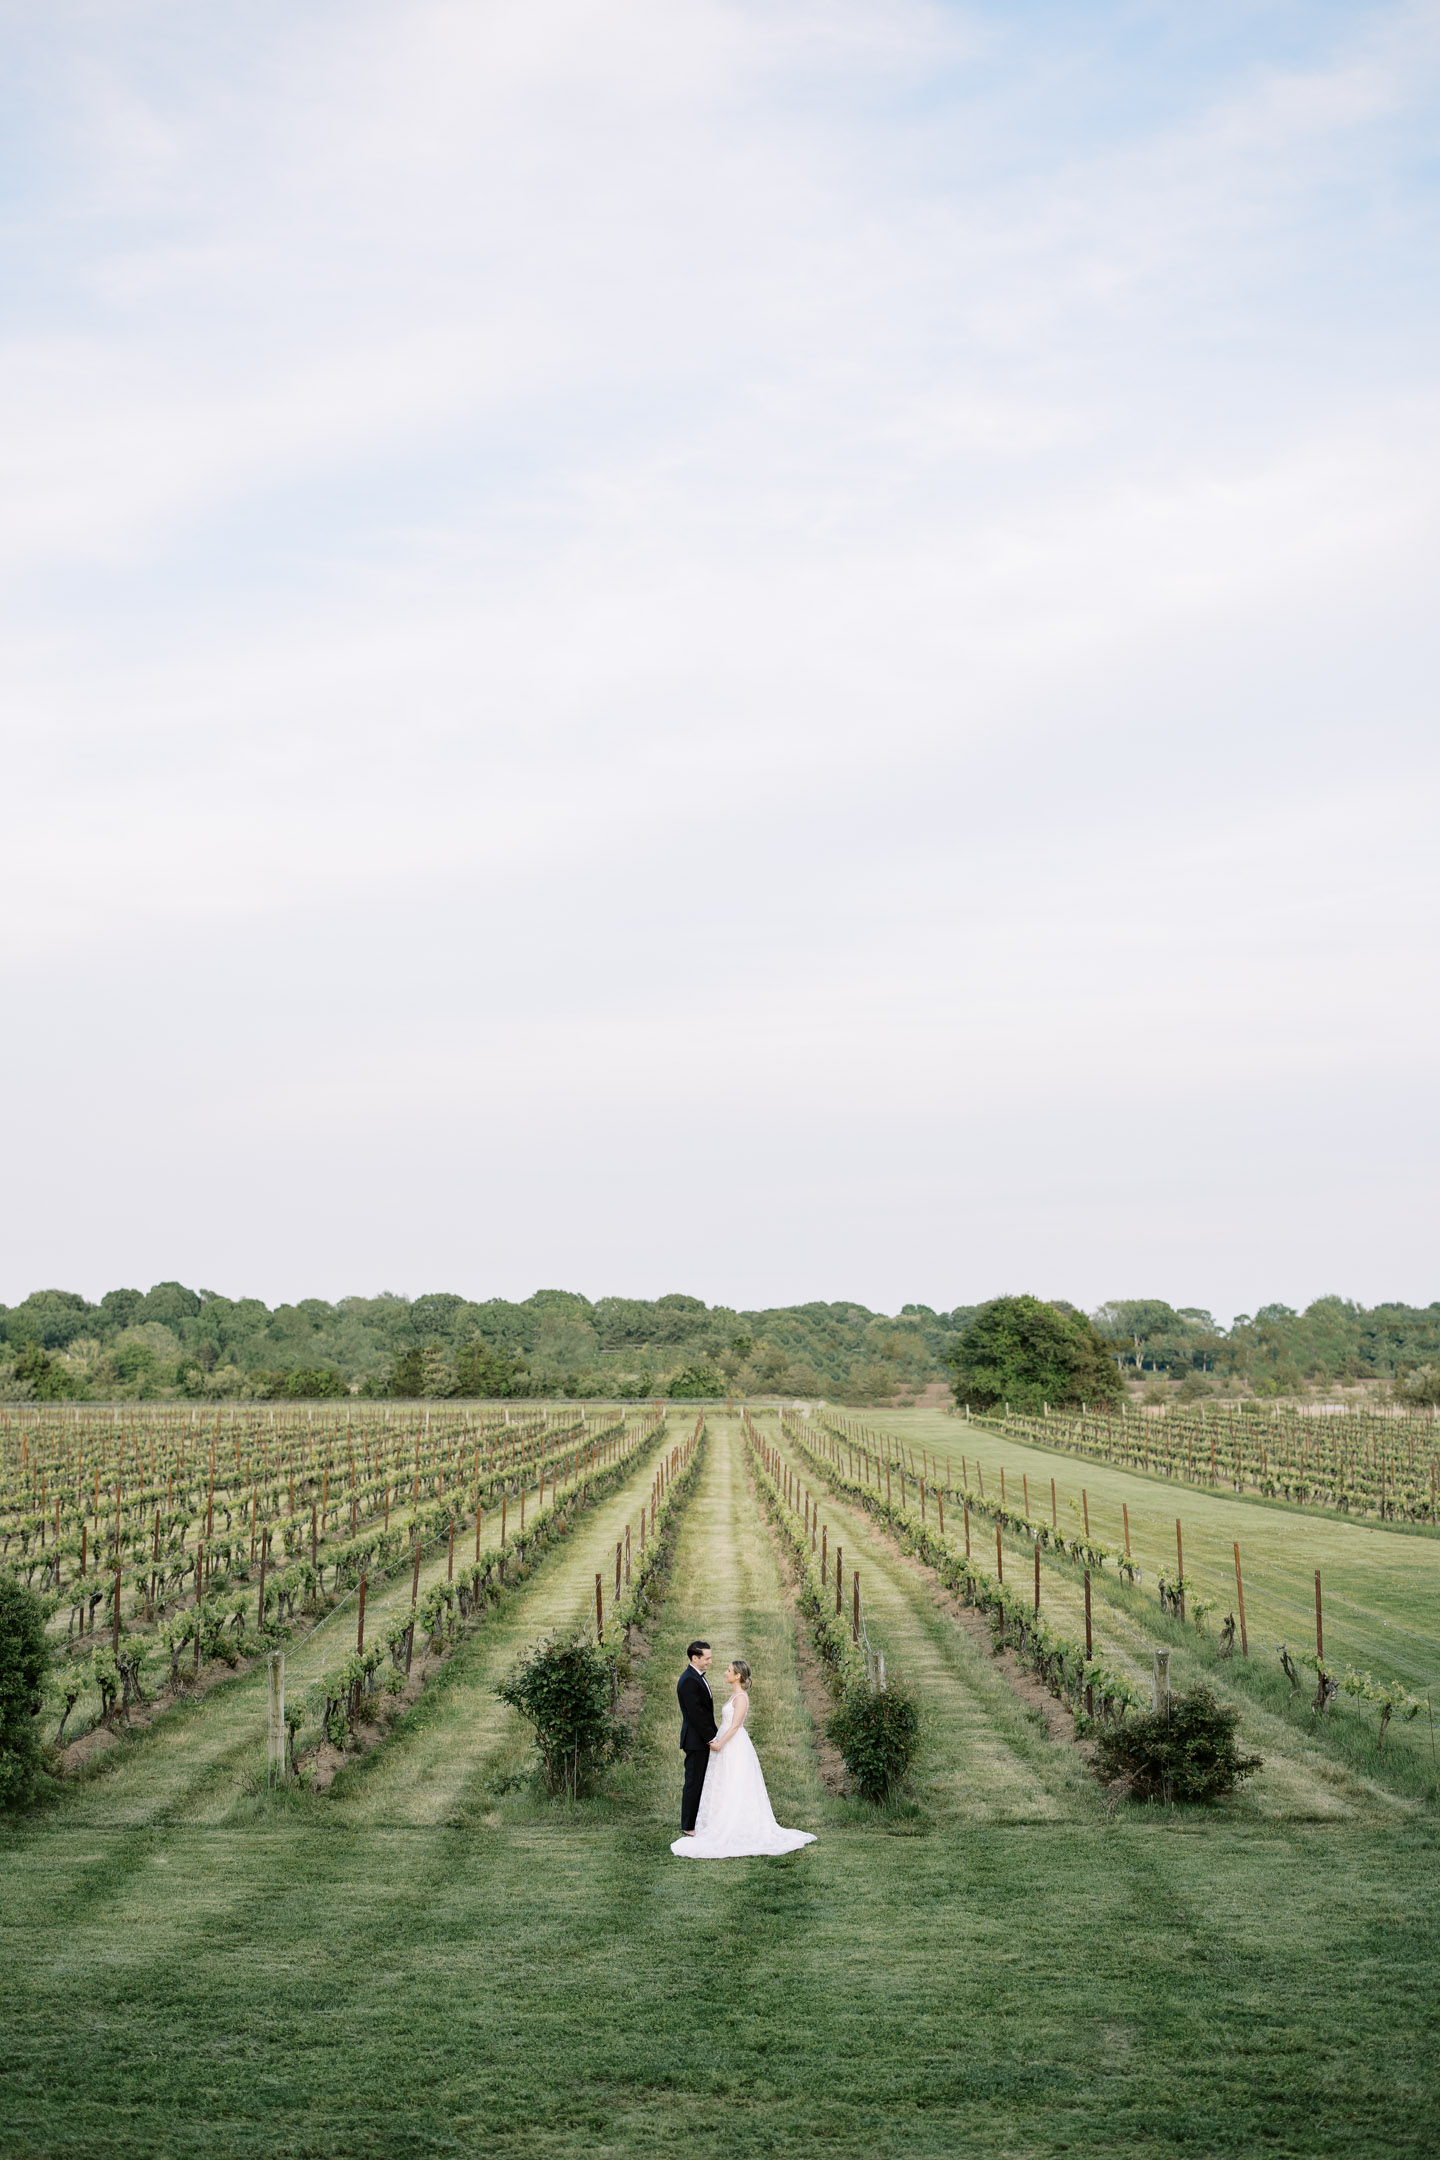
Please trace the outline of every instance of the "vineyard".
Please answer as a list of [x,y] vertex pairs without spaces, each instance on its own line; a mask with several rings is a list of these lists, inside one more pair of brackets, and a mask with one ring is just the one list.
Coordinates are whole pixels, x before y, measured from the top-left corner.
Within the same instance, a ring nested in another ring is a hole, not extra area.
[[[819,1413],[830,1476],[846,1475],[917,1546],[935,1554],[945,1547],[944,1508],[963,1537],[963,1565],[953,1549],[945,1565],[965,1576],[967,1596],[992,1615],[999,1634],[1075,1702],[1082,1694],[1103,1715],[1148,1696],[1154,1647],[1171,1646],[1188,1671],[1219,1675],[1257,1707],[1310,1712],[1309,1739],[1416,1797],[1439,1800],[1433,1702],[1440,1693],[1440,1551],[1428,1536],[1396,1538],[1332,1519],[1315,1521],[1201,1492],[1163,1504],[1151,1484],[1102,1461],[1079,1481],[1027,1436],[1070,1423],[1056,1419],[957,1424],[946,1418],[900,1417],[895,1431],[878,1432],[844,1413]],[[1407,1456],[1411,1436],[1403,1433],[1389,1445]],[[1152,1465],[1165,1459],[1151,1442]]]
[[[193,1697],[196,1686],[302,1634],[306,1643],[295,1669],[315,1681],[310,1700],[290,1694],[288,1757],[307,1714],[317,1741],[341,1739],[376,1693],[383,1663],[408,1678],[418,1635],[439,1653],[514,1574],[523,1572],[660,1432],[659,1412],[426,1411],[417,1416],[363,1406],[352,1412],[217,1414],[201,1425],[194,1413],[13,1412],[1,1432],[0,1561],[43,1594],[53,1630],[64,1634],[51,1687],[60,1712],[55,1741],[118,1715],[125,1725]],[[342,1612],[354,1619],[354,1650],[345,1656]]]
[[[5,2057],[0,2153],[147,2155],[647,2152],[704,2124],[707,2151],[873,2154],[1247,2151],[1348,2155],[1425,2151],[1440,2130],[1428,2042],[1440,1910],[1427,1685],[1440,1663],[1436,1549],[1427,1520],[1248,1493],[1151,1433],[1151,1468],[1087,1425],[1083,1442],[929,1412],[650,1409],[441,1403],[241,1409],[12,1407],[4,1436],[6,1561],[45,1598],[72,1767],[53,1801],[2,1831]],[[694,1633],[754,1666],[752,1725],[778,1815],[820,1838],[793,1859],[680,1869],[669,1862],[680,1784],[674,1682]],[[1157,1649],[1179,1689],[1200,1678],[1233,1704],[1264,1770],[1218,1811],[1116,1806],[1092,1776],[1086,1741],[1149,1704]],[[629,1750],[594,1799],[553,1801],[536,1784],[531,1732],[496,1691],[541,1637],[583,1627],[611,1659]],[[906,1686],[921,1708],[921,1746],[905,1795],[881,1809],[841,1791],[820,1731],[847,1688]],[[1314,1704],[1323,1668],[1400,1690],[1389,1710],[1357,1692]],[[1403,1510],[1404,1427],[1375,1443],[1389,1505]],[[270,1708],[273,1662],[283,1661],[286,1711],[278,1762]],[[1315,1646],[1315,1571],[1322,1573],[1324,1650]]]
[[1005,1412],[998,1428],[1013,1437],[1134,1470],[1216,1489],[1224,1485],[1238,1493],[1249,1491],[1297,1505],[1324,1505],[1354,1517],[1437,1525],[1437,1480],[1440,1476],[1440,1420],[1433,1411],[1420,1415],[1361,1409],[1325,1416],[1276,1405],[1267,1411],[1252,1403],[1244,1411],[1229,1403],[1168,1407],[1158,1415],[1127,1410],[1046,1414],[1041,1419]]

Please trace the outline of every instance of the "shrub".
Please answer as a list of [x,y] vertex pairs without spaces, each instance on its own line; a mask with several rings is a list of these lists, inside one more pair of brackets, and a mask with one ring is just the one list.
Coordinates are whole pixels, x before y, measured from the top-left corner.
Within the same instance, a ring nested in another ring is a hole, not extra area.
[[590,1787],[602,1766],[618,1758],[629,1744],[629,1731],[616,1716],[617,1661],[582,1628],[568,1635],[548,1636],[527,1653],[496,1694],[534,1726],[547,1790],[552,1794],[567,1792],[572,1799]]
[[728,1384],[723,1374],[709,1365],[700,1364],[687,1367],[672,1379],[668,1392],[671,1399],[717,1399],[726,1396]]
[[35,1720],[41,1709],[49,1658],[42,1601],[7,1570],[0,1570],[0,1807],[23,1805],[36,1796],[43,1776],[41,1746]]
[[883,1690],[860,1681],[849,1688],[826,1725],[827,1736],[841,1752],[854,1789],[865,1800],[878,1803],[888,1798],[907,1776],[919,1737],[919,1715],[915,1700],[903,1683],[893,1681]]
[[1102,1728],[1096,1738],[1098,1776],[1107,1784],[1128,1778],[1135,1793],[1142,1797],[1207,1803],[1230,1794],[1262,1764],[1262,1757],[1241,1754],[1236,1737],[1237,1711],[1219,1704],[1209,1689],[1202,1685],[1172,1700],[1168,1711],[1141,1712],[1117,1726]]

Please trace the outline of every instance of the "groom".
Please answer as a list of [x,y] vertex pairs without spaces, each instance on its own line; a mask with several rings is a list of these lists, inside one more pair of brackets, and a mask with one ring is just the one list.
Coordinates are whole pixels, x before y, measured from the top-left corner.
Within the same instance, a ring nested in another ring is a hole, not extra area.
[[688,1663],[676,1686],[682,1719],[680,1744],[686,1760],[681,1812],[682,1835],[693,1835],[712,1741],[718,1736],[711,1693],[705,1674],[711,1662],[711,1647],[706,1641],[691,1641],[687,1653]]

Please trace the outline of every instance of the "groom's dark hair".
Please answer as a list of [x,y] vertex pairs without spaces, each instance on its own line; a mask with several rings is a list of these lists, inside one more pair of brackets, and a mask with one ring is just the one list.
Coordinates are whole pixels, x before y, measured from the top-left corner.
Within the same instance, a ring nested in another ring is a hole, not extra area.
[[696,1640],[690,1643],[687,1650],[687,1660],[691,1660],[705,1650],[711,1647],[708,1642]]

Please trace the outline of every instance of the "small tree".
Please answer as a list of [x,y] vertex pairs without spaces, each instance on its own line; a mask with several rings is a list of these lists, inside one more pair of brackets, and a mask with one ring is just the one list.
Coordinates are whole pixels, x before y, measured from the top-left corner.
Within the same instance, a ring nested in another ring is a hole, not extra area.
[[616,1660],[583,1628],[566,1635],[549,1636],[528,1652],[496,1693],[534,1726],[547,1790],[552,1794],[568,1793],[572,1799],[589,1788],[601,1768],[624,1753],[629,1743],[628,1730],[613,1712],[617,1688]]
[[1169,1708],[1130,1716],[1120,1725],[1101,1728],[1096,1735],[1096,1772],[1106,1785],[1127,1778],[1138,1797],[1207,1803],[1230,1794],[1263,1763],[1259,1755],[1242,1755],[1235,1735],[1239,1712],[1221,1705],[1203,1684],[1171,1700]]
[[1037,1411],[1044,1405],[1111,1402],[1123,1397],[1123,1383],[1105,1340],[1085,1314],[1026,1295],[996,1297],[978,1309],[946,1361],[952,1369],[955,1400],[984,1410],[1006,1401],[1018,1409]]
[[41,1744],[35,1721],[42,1707],[49,1659],[42,1602],[8,1570],[0,1570],[0,1807],[24,1805],[37,1794],[43,1774]]
[[827,1736],[841,1752],[854,1789],[865,1800],[880,1804],[902,1785],[909,1771],[919,1736],[919,1714],[915,1700],[903,1683],[892,1680],[886,1688],[875,1688],[863,1682],[850,1687],[827,1723]]

